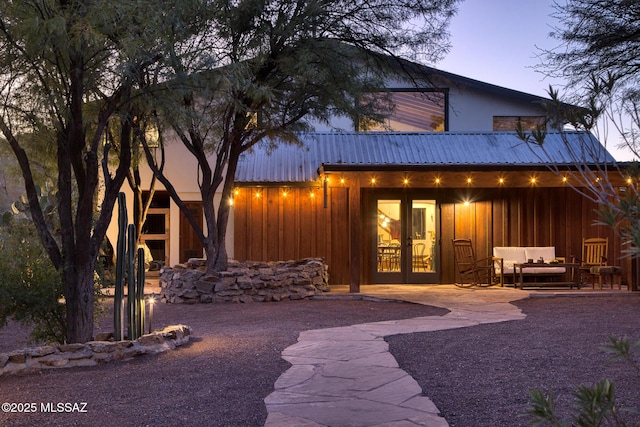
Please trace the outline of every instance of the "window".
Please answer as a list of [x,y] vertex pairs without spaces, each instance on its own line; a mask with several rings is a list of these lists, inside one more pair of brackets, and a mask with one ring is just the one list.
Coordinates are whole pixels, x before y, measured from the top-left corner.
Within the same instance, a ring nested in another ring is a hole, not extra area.
[[393,90],[381,94],[376,100],[382,104],[380,114],[387,116],[381,124],[365,117],[360,118],[357,130],[364,131],[436,132],[442,132],[447,130],[447,123],[446,116],[448,95],[445,90],[429,90],[423,91],[407,89]]
[[535,130],[537,126],[544,126],[545,120],[545,116],[493,116],[493,131],[516,131],[519,122],[521,125],[523,130]]

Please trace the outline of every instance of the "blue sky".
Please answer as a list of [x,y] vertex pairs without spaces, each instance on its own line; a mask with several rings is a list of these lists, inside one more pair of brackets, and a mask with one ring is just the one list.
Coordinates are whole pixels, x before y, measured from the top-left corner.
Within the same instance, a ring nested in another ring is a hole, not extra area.
[[[436,64],[437,68],[478,80],[537,95],[546,96],[549,85],[560,86],[563,81],[550,79],[534,69],[540,62],[538,48],[551,49],[559,43],[548,36],[553,26],[557,25],[557,21],[549,15],[554,14],[553,0],[464,0],[460,5],[457,15],[452,20],[450,28],[452,48],[442,61]],[[631,160],[631,155],[627,152],[615,149],[619,139],[617,135],[610,135],[607,145],[611,153],[619,160]]]
[[465,0],[461,4],[457,15],[453,18],[450,28],[452,48],[448,55],[437,66],[438,68],[479,80],[538,95],[545,95],[550,82],[556,84],[532,68],[541,62],[536,56],[539,52],[537,48],[552,48],[557,42],[547,36],[555,22],[549,15],[553,12],[551,0]]

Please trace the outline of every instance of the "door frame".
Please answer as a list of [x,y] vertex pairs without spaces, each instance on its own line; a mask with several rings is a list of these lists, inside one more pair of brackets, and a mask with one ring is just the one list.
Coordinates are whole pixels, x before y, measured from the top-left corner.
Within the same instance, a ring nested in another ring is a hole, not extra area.
[[[370,262],[368,263],[371,267],[370,275],[372,284],[440,284],[442,275],[440,259],[441,224],[440,220],[441,214],[441,204],[434,191],[427,190],[389,189],[371,191],[365,210],[365,216],[372,217],[372,221],[368,221],[369,229],[365,232],[372,235],[367,251]],[[379,200],[400,200],[401,226],[401,236],[400,243],[401,247],[400,262],[400,272],[378,272],[378,262],[377,205]],[[430,272],[414,272],[412,266],[412,239],[410,235],[412,224],[412,213],[413,201],[435,200],[435,222],[436,236],[435,251],[432,262],[436,271]]]
[[[189,255],[198,255],[199,258],[204,256],[204,252],[202,244],[196,234],[183,212],[180,209],[179,224],[179,262],[181,263],[186,262],[189,256],[185,256],[185,252]],[[191,210],[194,217],[201,229],[203,225],[203,207],[201,201],[185,201],[184,203],[187,209]]]

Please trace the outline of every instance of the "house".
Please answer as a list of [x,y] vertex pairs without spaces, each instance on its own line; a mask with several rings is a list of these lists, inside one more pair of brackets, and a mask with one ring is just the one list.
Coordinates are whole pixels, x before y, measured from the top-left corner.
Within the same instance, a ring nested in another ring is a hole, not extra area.
[[[594,226],[596,205],[575,191],[570,183],[548,170],[548,161],[568,169],[576,162],[567,152],[567,147],[581,148],[581,144],[594,144],[598,158],[588,159],[594,163],[614,160],[593,136],[579,132],[549,132],[543,147],[521,141],[514,131],[517,125],[530,129],[544,122],[543,98],[426,67],[416,66],[423,89],[396,80],[387,92],[396,108],[383,128],[357,129],[367,123],[365,117],[354,120],[338,118],[324,129],[299,135],[300,144],[259,145],[243,156],[237,170],[228,245],[230,256],[238,260],[282,260],[318,256],[326,258],[332,284],[350,284],[353,291],[363,283],[451,283],[455,280],[451,238],[472,238],[477,254],[489,256],[493,246],[555,246],[558,256],[580,256],[582,237],[609,237],[610,259],[619,259],[622,251],[620,239],[604,226]],[[173,203],[160,191],[143,236],[157,259],[173,264],[203,254],[199,243],[190,236],[189,227]],[[179,164],[166,164],[182,174],[182,182],[176,184],[195,213],[200,215],[194,165],[186,164],[188,157],[176,155]],[[631,265],[624,265],[627,282],[631,276]],[[626,183],[619,182],[622,192]]]

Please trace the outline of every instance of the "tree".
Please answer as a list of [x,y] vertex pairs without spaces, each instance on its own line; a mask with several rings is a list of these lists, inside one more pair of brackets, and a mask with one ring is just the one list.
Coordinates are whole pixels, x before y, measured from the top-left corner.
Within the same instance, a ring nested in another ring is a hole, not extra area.
[[[163,11],[158,2],[145,0],[124,1],[54,0],[7,0],[0,4],[0,129],[17,160],[23,177],[31,216],[41,241],[54,267],[61,272],[66,308],[67,342],[82,342],[91,340],[93,333],[94,270],[99,249],[111,218],[115,200],[131,164],[131,135],[134,119],[131,104],[146,69],[159,59],[157,45],[162,28],[159,24]],[[32,162],[26,147],[35,142],[39,150],[55,152],[57,175],[57,207],[59,230],[48,229],[38,200]],[[116,155],[104,136],[109,120],[121,121],[120,136],[121,146]],[[102,182],[101,197],[97,197]]]
[[[225,240],[235,173],[240,155],[261,141],[295,143],[295,132],[309,129],[314,121],[328,122],[331,115],[342,115],[355,120],[362,114],[380,119],[383,102],[379,99],[364,96],[381,90],[391,68],[402,69],[401,56],[434,60],[446,52],[448,36],[446,28],[459,0],[374,1],[348,0],[302,0],[295,2],[279,0],[244,0],[233,2],[226,0],[203,1],[202,15],[207,21],[206,32],[188,44],[174,43],[164,60],[167,90],[157,94],[156,103],[161,122],[171,128],[188,152],[197,159],[199,184],[207,230],[201,229],[184,205],[169,179],[161,173],[150,150],[145,150],[151,168],[188,219],[202,242],[206,254],[208,271],[219,271],[227,268]],[[169,40],[173,31],[180,28],[182,17],[175,15],[174,23],[166,27]],[[220,187],[222,198],[214,203],[214,196]],[[161,153],[159,163],[165,160]]]
[[[571,157],[575,167],[571,171],[561,170],[554,164],[548,165],[552,170],[567,177],[570,185],[599,205],[600,222],[609,226],[622,237],[627,255],[633,257],[640,255],[640,219],[637,214],[640,209],[640,170],[636,164],[619,164],[605,152],[596,137],[606,145],[610,137],[610,125],[622,138],[621,146],[630,150],[636,158],[640,158],[640,37],[640,3],[628,0],[569,0],[564,4],[555,3],[558,27],[550,34],[562,43],[554,50],[543,52],[542,71],[548,75],[565,78],[567,82],[566,95],[561,97],[559,91],[549,88],[551,102],[547,103],[547,116],[551,126],[556,128],[565,126],[583,131],[583,144],[579,147],[566,145],[566,151]],[[524,140],[544,144],[544,130],[536,134],[521,134]],[[620,192],[617,182],[627,182],[626,191]]]

